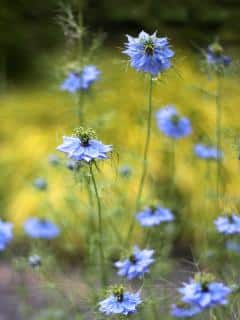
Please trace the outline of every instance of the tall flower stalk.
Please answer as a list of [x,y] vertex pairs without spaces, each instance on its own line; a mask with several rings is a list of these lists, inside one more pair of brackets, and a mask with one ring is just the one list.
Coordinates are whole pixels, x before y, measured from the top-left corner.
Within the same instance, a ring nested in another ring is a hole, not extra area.
[[93,185],[97,203],[98,221],[98,242],[100,258],[101,276],[101,282],[103,286],[105,286],[107,282],[106,274],[105,269],[105,262],[103,246],[103,240],[102,221],[102,211],[101,202],[99,194],[95,177],[93,168],[93,164],[92,163],[89,165],[90,173]]
[[[141,177],[136,198],[135,210],[138,211],[141,205],[141,201],[144,185],[146,179],[148,167],[148,156],[151,133],[152,104],[153,77],[157,77],[158,75],[171,67],[171,59],[175,53],[169,48],[168,38],[161,38],[157,37],[156,32],[151,35],[143,31],[135,38],[128,35],[127,36],[128,41],[125,44],[125,50],[122,52],[129,56],[130,60],[131,66],[137,70],[146,73],[148,73],[150,78],[149,93],[148,113],[147,120],[147,131],[144,150],[143,159],[143,164]],[[129,241],[131,237],[135,223],[133,216],[132,218],[127,237],[127,241]]]
[[[216,141],[217,149],[221,151],[221,137],[222,117],[221,98],[220,94],[221,90],[221,76],[218,72],[217,77],[217,81],[216,100]],[[217,208],[219,211],[220,207],[220,203],[221,185],[221,173],[222,159],[220,156],[219,158],[216,162],[217,166],[216,185]]]

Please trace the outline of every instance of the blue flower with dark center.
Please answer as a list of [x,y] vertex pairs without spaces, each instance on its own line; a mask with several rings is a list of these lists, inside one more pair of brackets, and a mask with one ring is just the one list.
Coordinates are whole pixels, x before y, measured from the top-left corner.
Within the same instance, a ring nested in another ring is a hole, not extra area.
[[126,259],[125,260],[116,262],[115,265],[118,269],[118,275],[125,277],[129,280],[142,277],[146,272],[149,272],[149,266],[155,261],[152,257],[154,250],[141,250],[136,246],[135,246],[131,255]]
[[216,148],[212,147],[212,146],[200,144],[196,144],[194,148],[194,153],[195,151],[196,156],[202,159],[211,160],[217,160],[222,158],[223,157],[223,153]]
[[54,154],[52,154],[48,156],[48,160],[49,164],[51,164],[53,166],[58,166],[60,162],[58,155]]
[[8,222],[4,222],[0,220],[0,251],[4,251],[9,243],[12,239],[13,238],[12,229],[12,224]]
[[197,274],[195,279],[190,279],[190,283],[184,283],[182,288],[179,289],[179,291],[182,295],[182,301],[191,304],[196,305],[202,309],[212,307],[218,305],[224,305],[228,303],[227,299],[230,293],[231,293],[231,289],[222,283],[214,281],[213,277],[208,274]]
[[214,222],[219,232],[224,234],[227,235],[239,234],[240,232],[240,216],[237,215],[233,213],[234,214],[223,216],[218,217]]
[[40,177],[36,178],[33,182],[33,186],[37,189],[41,191],[46,190],[47,188],[47,181],[43,178]]
[[146,208],[141,212],[137,214],[136,219],[139,221],[140,225],[144,227],[148,227],[158,225],[164,222],[169,222],[174,220],[174,217],[172,213],[169,209],[165,208],[161,208],[160,206],[152,206],[147,208]]
[[206,51],[205,54],[206,59],[208,64],[213,65],[219,65],[226,66],[230,65],[231,61],[231,58],[228,56],[224,55],[224,52],[222,46],[217,42],[215,42],[209,46]]
[[94,139],[93,131],[91,129],[85,130],[83,128],[79,128],[75,130],[75,136],[71,137],[63,136],[63,144],[57,147],[57,150],[63,152],[67,154],[69,158],[75,161],[84,161],[89,163],[90,161],[98,159],[100,160],[107,159],[107,154],[112,151],[112,145],[104,145],[101,141]]
[[153,76],[156,76],[160,73],[171,67],[171,59],[174,55],[174,52],[170,49],[167,37],[161,38],[157,38],[156,32],[151,35],[143,31],[139,33],[137,38],[127,35],[128,42],[125,45],[125,50],[122,52],[130,57],[131,65],[134,68],[138,71],[141,71],[149,73]]
[[49,221],[44,219],[34,218],[29,218],[24,224],[24,229],[28,236],[33,237],[31,238],[47,239],[49,240],[55,238],[59,235],[60,231],[58,227],[56,225]]
[[192,317],[197,314],[201,312],[202,311],[201,308],[196,305],[187,304],[182,302],[181,303],[172,305],[171,311],[171,315],[175,317],[181,318],[185,318]]
[[70,72],[65,80],[61,86],[61,90],[67,91],[71,93],[74,93],[81,90],[86,91],[93,83],[99,79],[100,72],[96,67],[92,65],[89,65],[84,67],[81,71]]
[[133,293],[125,291],[123,287],[118,287],[114,288],[111,294],[104,300],[99,303],[100,307],[99,310],[106,315],[124,315],[126,316],[135,313],[137,310],[137,306],[142,303],[139,292]]
[[160,131],[164,133],[167,136],[174,139],[177,139],[190,135],[192,131],[192,129],[190,121],[185,117],[181,117],[176,110],[177,109],[173,106],[169,105],[161,109],[156,113],[157,125]]

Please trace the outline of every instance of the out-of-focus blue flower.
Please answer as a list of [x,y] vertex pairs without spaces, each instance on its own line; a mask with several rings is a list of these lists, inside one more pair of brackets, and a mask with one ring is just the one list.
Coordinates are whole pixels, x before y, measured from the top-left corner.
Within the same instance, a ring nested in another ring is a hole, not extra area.
[[4,222],[0,220],[0,251],[4,251],[9,243],[12,239],[13,238],[12,229],[13,226],[12,223],[6,222]]
[[69,158],[76,161],[82,161],[89,162],[93,160],[99,159],[100,160],[107,159],[107,153],[112,151],[112,145],[105,145],[100,141],[92,138],[91,131],[86,131],[82,128],[78,128],[77,131],[78,132],[75,137],[69,137],[63,136],[63,144],[57,147],[57,150],[62,152],[67,153]]
[[171,67],[171,59],[174,55],[174,53],[169,47],[168,39],[166,37],[162,38],[157,38],[156,32],[151,35],[143,31],[135,38],[128,35],[127,36],[128,41],[125,45],[125,50],[122,52],[130,57],[131,65],[134,68],[138,71],[141,71],[149,73],[153,76],[157,76],[158,74]]
[[34,268],[40,267],[42,264],[42,260],[40,256],[38,255],[31,255],[28,259],[29,265]]
[[145,208],[142,212],[138,213],[136,217],[139,222],[141,226],[148,227],[158,225],[164,222],[169,222],[175,219],[171,211],[167,208],[162,208],[159,206],[153,206],[151,207]]
[[239,243],[236,241],[232,240],[228,240],[226,243],[226,248],[230,251],[232,251],[239,254],[240,252],[240,243]]
[[191,124],[188,118],[184,117],[181,117],[178,113],[175,107],[170,105],[161,109],[156,113],[157,125],[160,131],[164,133],[167,136],[174,139],[178,139],[187,136],[191,134],[192,130]]
[[231,292],[231,289],[222,283],[214,281],[208,274],[201,275],[197,275],[196,279],[190,279],[190,283],[184,283],[182,288],[179,289],[179,291],[182,295],[182,300],[183,302],[196,305],[203,309],[211,307],[217,305],[223,305],[227,304],[227,300],[228,296]]
[[67,161],[66,166],[68,169],[72,171],[77,170],[78,166],[78,162],[70,159],[70,160]]
[[118,275],[125,277],[129,280],[142,277],[146,272],[149,272],[149,266],[155,261],[152,257],[154,252],[154,250],[141,250],[136,246],[135,246],[131,255],[126,259],[125,260],[116,262],[115,265],[118,269]]
[[52,154],[48,156],[48,160],[49,164],[51,164],[53,166],[58,166],[60,162],[58,155],[54,154]]
[[196,144],[194,148],[194,151],[197,157],[204,159],[211,160],[217,160],[223,157],[223,153],[216,148],[215,148],[211,146],[200,144]]
[[65,80],[61,86],[61,90],[67,91],[71,93],[74,93],[80,90],[87,90],[90,86],[92,84],[99,79],[100,72],[96,67],[92,65],[89,65],[84,67],[81,71],[70,72]]
[[171,310],[171,315],[175,317],[181,318],[185,318],[192,317],[197,314],[201,312],[202,311],[200,307],[196,305],[187,304],[183,303],[178,303],[180,304],[175,305],[177,304],[172,305]]
[[119,174],[123,177],[129,177],[132,173],[132,168],[130,166],[126,165],[122,166],[121,166],[119,170]]
[[49,221],[44,219],[34,218],[29,218],[24,224],[24,229],[28,236],[33,237],[31,238],[51,239],[55,238],[59,235],[60,231],[58,227],[56,225]]
[[239,216],[235,214],[230,214],[232,215],[221,216],[216,219],[215,222],[214,222],[219,232],[227,235],[238,234],[240,233],[240,216]]
[[40,177],[36,178],[33,182],[33,186],[37,189],[42,191],[47,189],[47,181],[43,178]]
[[205,54],[206,59],[208,64],[213,65],[217,65],[228,66],[231,62],[231,58],[228,56],[224,55],[222,46],[217,42],[215,42],[209,46],[206,51]]
[[137,310],[137,306],[142,303],[139,292],[133,293],[125,291],[124,291],[123,287],[113,289],[112,294],[104,300],[99,303],[100,307],[99,310],[106,315],[112,315],[116,314],[123,315],[129,315],[135,313]]

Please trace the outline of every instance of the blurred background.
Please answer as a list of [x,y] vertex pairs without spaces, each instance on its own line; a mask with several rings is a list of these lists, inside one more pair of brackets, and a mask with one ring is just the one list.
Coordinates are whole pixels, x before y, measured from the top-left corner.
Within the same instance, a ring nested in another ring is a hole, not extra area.
[[[104,142],[113,144],[119,155],[118,166],[130,166],[130,179],[115,177],[115,164],[108,166],[104,172],[103,198],[105,209],[113,210],[112,214],[121,217],[122,228],[126,228],[126,211],[132,216],[132,193],[127,194],[124,204],[118,195],[127,188],[135,192],[141,164],[142,144],[145,133],[143,129],[147,98],[145,93],[148,85],[144,77],[127,67],[127,58],[121,53],[127,33],[135,36],[143,29],[151,34],[157,29],[160,36],[168,36],[176,54],[175,69],[169,72],[164,82],[155,87],[153,102],[155,111],[162,106],[170,103],[175,104],[180,112],[191,119],[194,130],[192,137],[177,144],[177,195],[175,204],[165,198],[164,187],[168,182],[166,154],[169,148],[168,141],[157,131],[155,123],[150,159],[151,172],[148,183],[152,186],[146,189],[145,203],[156,199],[173,208],[175,213],[181,215],[183,228],[176,241],[179,251],[183,252],[189,245],[203,247],[206,231],[213,228],[212,222],[217,213],[211,200],[214,183],[215,163],[210,164],[212,175],[208,175],[205,163],[195,159],[192,151],[194,143],[198,142],[205,134],[214,139],[215,117],[215,101],[213,97],[216,87],[216,79],[208,77],[201,69],[201,48],[205,48],[218,36],[227,52],[236,62],[239,56],[240,1],[236,0],[170,0],[166,1],[152,0],[124,0],[116,2],[111,0],[69,1],[48,0],[44,1],[18,0],[13,1],[1,0],[0,21],[0,65],[1,123],[0,132],[1,148],[0,171],[0,203],[1,217],[12,221],[16,224],[15,232],[19,239],[23,238],[22,223],[29,216],[44,214],[51,217],[64,228],[63,239],[56,245],[65,252],[73,253],[76,248],[83,248],[84,224],[69,232],[76,222],[86,219],[82,205],[85,200],[66,168],[62,169],[49,165],[49,155],[54,154],[63,134],[69,134],[75,125],[74,98],[58,89],[64,78],[62,69],[70,55],[63,32],[58,22],[62,5],[71,5],[76,14],[81,10],[84,24],[91,33],[103,35],[104,40],[101,47],[91,60],[103,73],[86,103],[89,124],[98,130],[98,134]],[[239,125],[237,117],[233,117],[239,104],[238,67],[236,63],[236,72],[224,79],[222,101],[225,110],[223,120],[226,131],[223,140],[226,163],[225,185],[226,197],[222,200],[225,208],[236,208],[240,202],[237,191],[239,186],[239,163],[237,159],[239,150]],[[33,180],[40,176],[47,180],[47,190],[40,192],[33,187]],[[73,201],[74,197],[80,199],[78,205]],[[210,182],[206,190],[206,176]]]

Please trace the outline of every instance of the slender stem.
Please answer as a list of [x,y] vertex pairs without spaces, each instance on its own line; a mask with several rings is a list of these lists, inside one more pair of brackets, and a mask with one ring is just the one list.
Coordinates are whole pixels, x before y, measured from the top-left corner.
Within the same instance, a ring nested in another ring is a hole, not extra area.
[[[143,166],[142,173],[137,194],[136,201],[135,211],[137,212],[139,210],[141,202],[141,198],[143,190],[144,184],[146,178],[148,166],[148,153],[150,141],[151,133],[151,128],[152,108],[152,95],[153,79],[151,74],[150,77],[149,94],[148,103],[148,107],[147,126],[147,130],[145,144],[143,158]],[[128,242],[131,238],[135,223],[134,216],[131,221],[127,238]]]
[[107,285],[106,284],[106,275],[105,271],[104,254],[103,245],[102,226],[102,214],[101,203],[99,195],[95,177],[93,170],[92,164],[90,164],[90,172],[92,180],[96,198],[97,202],[98,220],[99,236],[98,241],[100,257],[101,275],[101,281],[103,286]]
[[79,125],[84,126],[84,93],[80,91],[78,93],[77,91],[77,96],[76,109],[77,123],[78,127]]
[[[217,80],[216,99],[216,139],[217,149],[220,153],[221,149],[221,131],[222,113],[220,100],[221,84],[221,76],[219,75],[217,75]],[[217,166],[216,185],[216,192],[217,208],[219,211],[220,207],[220,202],[221,182],[221,165],[222,165],[221,161],[221,157],[219,157],[219,158],[216,162]]]
[[171,144],[171,179],[172,181],[171,186],[171,190],[170,197],[173,197],[174,196],[175,182],[176,175],[175,172],[175,148],[176,142],[175,144],[175,139],[172,139]]

